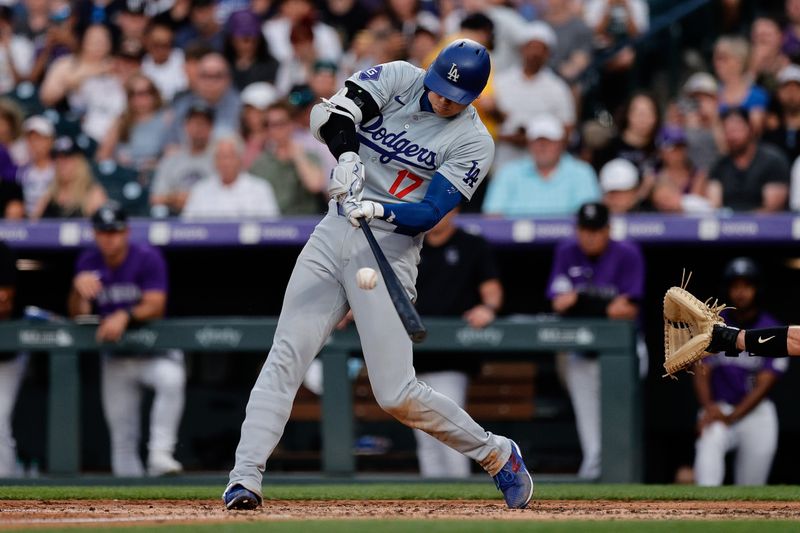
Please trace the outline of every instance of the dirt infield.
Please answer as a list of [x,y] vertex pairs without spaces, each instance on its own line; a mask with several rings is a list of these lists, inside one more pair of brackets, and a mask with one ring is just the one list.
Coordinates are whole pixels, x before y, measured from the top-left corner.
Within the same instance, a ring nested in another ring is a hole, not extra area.
[[264,507],[254,512],[229,512],[224,510],[220,500],[167,500],[147,501],[115,500],[16,500],[0,502],[0,530],[8,528],[72,525],[90,525],[107,526],[112,524],[149,523],[208,523],[228,521],[282,521],[316,519],[362,519],[395,518],[525,520],[568,520],[743,519],[800,519],[800,501],[776,502],[752,501],[678,501],[542,500],[533,502],[530,509],[519,511],[507,511],[501,501],[475,500],[458,501],[450,500],[409,501],[397,500],[358,501],[350,500],[316,501],[296,501],[274,500],[265,502]]

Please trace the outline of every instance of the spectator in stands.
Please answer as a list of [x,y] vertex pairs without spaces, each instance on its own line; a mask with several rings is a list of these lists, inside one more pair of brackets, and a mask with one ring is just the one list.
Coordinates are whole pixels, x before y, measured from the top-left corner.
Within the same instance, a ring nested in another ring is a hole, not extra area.
[[619,132],[611,141],[608,146],[595,154],[594,167],[599,168],[612,159],[623,158],[632,162],[637,168],[640,174],[644,176],[652,174],[655,167],[657,156],[655,142],[661,119],[658,106],[653,97],[644,93],[639,93],[632,96],[628,101],[618,121],[619,127]]
[[[605,53],[618,44],[629,42],[648,31],[649,25],[649,6],[645,0],[588,0],[584,6],[584,19],[595,35],[595,47],[599,53]],[[632,46],[626,45],[620,51],[616,52],[604,66],[600,82],[602,101],[606,108],[614,113],[630,92],[632,84],[631,74],[636,58],[636,52]]]
[[407,43],[409,42],[418,28],[422,28],[436,35],[440,35],[440,21],[434,14],[429,11],[421,9],[421,3],[417,0],[388,0],[386,7],[388,13],[400,30]]
[[191,188],[197,183],[213,174],[214,168],[211,146],[211,138],[214,119],[213,109],[199,103],[189,109],[184,122],[184,143],[175,151],[163,157],[157,166],[152,184],[150,201],[154,215],[164,216],[168,214],[177,215],[183,210]]
[[12,8],[3,4],[0,8],[0,93],[10,92],[21,81],[28,79],[33,67],[35,50],[33,44],[28,38],[14,33],[13,24],[14,18]]
[[21,137],[24,114],[22,110],[16,102],[6,97],[0,97],[0,179],[13,180],[16,173],[16,166],[27,161],[26,145]]
[[[322,80],[315,84],[321,93],[317,93],[309,86],[299,86],[294,88],[289,96],[288,101],[292,107],[292,118],[295,123],[293,141],[317,161],[325,177],[330,176],[330,172],[338,163],[325,144],[319,142],[310,131],[310,115],[313,105],[317,102],[319,97],[323,97],[328,88],[328,81]],[[319,73],[312,78],[312,84],[321,77]]]
[[[28,355],[24,353],[1,351],[0,356],[0,478],[17,477],[17,464],[16,445],[12,432],[12,417],[18,391],[22,382],[27,364]],[[13,314],[15,305],[17,278],[16,261],[10,249],[4,242],[0,241],[0,321],[9,320]]]
[[405,52],[405,41],[401,32],[394,26],[390,17],[384,12],[377,12],[369,18],[364,29],[357,34],[347,52],[338,63],[342,72],[342,77],[346,78],[358,71],[366,69],[377,64],[403,59]]
[[80,50],[77,54],[58,58],[47,72],[40,90],[40,99],[45,106],[62,106],[65,102],[71,110],[83,115],[82,126],[84,132],[97,142],[101,141],[113,123],[122,113],[125,107],[125,93],[123,85],[114,74],[111,52],[111,39],[108,28],[98,23],[89,27],[83,37]]
[[353,39],[357,33],[363,29],[370,15],[369,11],[360,0],[326,0],[321,6],[321,13],[322,21],[334,29],[341,38],[343,48],[348,50]]
[[142,0],[123,0],[119,9],[112,17],[114,26],[120,32],[115,37],[115,42],[118,49],[139,50],[143,50],[144,46],[145,34],[148,27],[149,21],[146,11],[146,2]]
[[17,181],[22,188],[25,206],[25,213],[29,216],[33,215],[36,207],[55,179],[55,164],[51,153],[55,134],[54,126],[49,119],[40,115],[29,117],[23,124],[23,129],[29,158],[29,162],[18,169]]
[[213,150],[215,166],[215,174],[205,178],[194,185],[191,189],[182,214],[185,218],[196,219],[220,219],[266,217],[272,217],[281,214],[271,186],[267,181],[256,177],[244,171],[241,165],[244,147],[240,138],[228,135],[217,140]]
[[754,130],[758,134],[763,131],[766,111],[769,101],[769,94],[761,87],[756,85],[748,74],[747,70],[750,47],[748,43],[744,38],[736,36],[722,36],[715,42],[713,58],[714,69],[720,82],[719,100],[720,112],[724,112],[732,108],[740,108],[746,111]]
[[494,84],[495,97],[497,110],[506,117],[501,126],[495,164],[498,169],[503,163],[525,155],[525,127],[535,116],[546,113],[551,114],[558,118],[568,131],[574,126],[576,118],[574,101],[569,88],[547,65],[551,48],[555,47],[556,37],[552,29],[543,22],[534,22],[524,27],[524,32],[519,37],[519,48],[522,58],[522,65],[509,67],[506,71],[496,73]]
[[[697,485],[705,486],[721,486],[724,480],[726,453],[736,450],[734,469],[734,483],[738,485],[762,485],[767,483],[773,458],[778,444],[778,420],[775,407],[768,396],[771,389],[788,368],[789,359],[754,357],[746,351],[738,353],[718,353],[699,362],[700,369],[694,373],[695,390],[701,409],[697,423],[698,434],[694,467]],[[734,307],[722,311],[726,322],[731,326],[746,329],[775,327],[781,325],[774,317],[760,308],[759,299],[761,280],[757,265],[750,258],[740,257],[730,262],[722,273],[727,294],[726,301]]]
[[314,63],[308,85],[314,94],[315,100],[321,98],[330,98],[338,90],[338,78],[337,80],[338,67],[335,63],[323,60],[319,60]]
[[724,140],[719,113],[718,93],[719,87],[713,76],[703,71],[692,75],[683,86],[683,99],[679,104],[685,125],[689,158],[699,170],[707,173],[725,149]]
[[792,64],[783,68],[777,76],[778,87],[777,92],[777,99],[780,105],[780,114],[776,120],[769,120],[775,124],[769,124],[763,135],[762,140],[779,148],[790,161],[794,161],[800,154],[800,66]]
[[569,215],[585,202],[599,199],[600,195],[595,172],[587,163],[578,160],[566,152],[565,127],[554,115],[539,115],[529,122],[527,132],[529,156],[515,160],[501,167],[495,177],[490,181],[482,209],[484,213],[511,216],[532,216]]
[[788,57],[782,53],[782,32],[778,20],[769,16],[761,15],[756,17],[752,24],[750,37],[751,49],[748,68],[750,77],[762,86],[770,90],[775,88],[777,74],[790,63]]
[[559,74],[570,84],[590,63],[593,52],[593,37],[592,32],[574,8],[574,0],[548,0],[545,5],[541,14],[541,19],[549,25],[557,36],[557,41],[550,53],[549,64],[553,70]]
[[665,126],[659,134],[657,143],[659,150],[659,166],[656,176],[655,184],[650,197],[650,202],[655,210],[663,212],[709,212],[712,208],[706,197],[707,175],[696,168],[688,157],[687,146],[688,141],[684,130],[677,126]]
[[216,0],[192,0],[189,12],[188,24],[183,25],[176,33],[175,42],[178,47],[185,48],[189,43],[199,42],[218,52],[222,52],[224,45],[224,34],[216,16]]
[[[494,27],[495,39],[495,46],[492,52],[492,68],[495,74],[499,74],[509,68],[520,64],[520,57],[518,48],[520,44],[519,37],[526,33],[526,21],[517,10],[494,0],[463,0],[457,8],[453,8],[447,13],[443,13],[443,34],[447,35],[455,33],[458,29],[462,20],[467,16],[477,13],[482,13],[491,19]],[[448,8],[444,4],[443,9]]]
[[774,212],[786,209],[789,185],[789,168],[788,161],[780,150],[764,143],[759,143],[746,109],[732,108],[723,114],[722,124],[729,153],[718,161],[711,170],[709,177],[708,195],[711,202],[716,208],[722,206],[738,211],[749,211]]
[[163,151],[169,124],[168,117],[162,111],[162,103],[160,94],[154,83],[144,75],[136,74],[126,84],[127,102],[126,111],[115,123],[101,143],[95,156],[98,161],[114,159],[117,163],[145,172],[150,172],[154,169]]
[[75,28],[77,20],[68,1],[61,1],[51,1],[46,8],[48,12],[48,18],[44,28],[45,32],[41,43],[34,41],[36,49],[36,59],[30,75],[30,80],[37,84],[44,78],[45,74],[58,58],[74,54],[78,51],[80,45],[77,32]]
[[251,11],[245,10],[233,13],[227,23],[224,53],[232,69],[234,87],[240,90],[253,83],[260,82],[275,83],[279,65],[278,61],[270,54],[266,41],[261,30],[261,19]]
[[303,21],[311,21],[311,32],[313,36],[313,48],[317,58],[338,62],[342,55],[342,47],[340,38],[334,29],[317,19],[315,3],[311,0],[284,0],[280,3],[278,15],[266,21],[262,28],[265,37],[268,43],[270,52],[281,64],[293,56],[292,44],[290,40],[292,28]]
[[0,214],[4,219],[13,220],[19,220],[25,218],[25,213],[23,193],[21,186],[15,181],[2,180],[0,183]]
[[787,22],[783,30],[782,51],[789,59],[791,62],[796,63],[800,60],[800,0],[787,0],[785,4],[785,13]]
[[50,0],[24,0],[21,2],[17,3],[17,12],[13,19],[13,30],[15,34],[25,37],[39,48],[44,42],[48,30],[51,26],[50,11]]
[[192,43],[183,49],[184,57],[184,65],[183,65],[187,86],[185,90],[177,93],[173,99],[173,103],[181,97],[196,91],[200,81],[199,71],[201,62],[206,55],[210,54],[214,51],[202,43]]
[[314,22],[310,19],[304,19],[292,25],[290,33],[291,54],[288,58],[281,61],[276,78],[276,86],[281,94],[287,94],[293,85],[307,84],[311,76],[312,68],[317,61],[321,59],[314,45]]
[[267,181],[275,195],[280,213],[284,215],[301,215],[318,214],[322,212],[326,201],[325,191],[327,180],[314,154],[307,151],[299,144],[295,142],[294,134],[295,124],[292,120],[290,107],[280,101],[269,106],[266,111],[267,141],[266,150],[254,163],[250,170],[251,174]]
[[[162,318],[165,314],[168,289],[167,267],[161,252],[145,243],[131,243],[126,214],[118,204],[110,202],[101,207],[92,218],[96,246],[82,252],[77,261],[68,306],[70,316],[98,314],[101,318],[96,334],[97,342],[117,343],[131,326]],[[135,477],[145,475],[145,470],[139,455],[140,437],[140,412],[143,389],[153,389],[154,395],[150,416],[147,474],[154,476],[180,473],[183,467],[174,457],[178,429],[183,409],[186,376],[182,352],[175,350],[153,353],[119,352],[106,348],[101,357],[101,388],[103,409],[110,434],[112,471],[115,476]]]
[[92,215],[107,199],[104,189],[94,179],[88,162],[72,139],[63,135],[55,140],[53,146],[53,156],[55,163],[55,177],[47,191],[40,199],[32,215],[32,219],[47,218],[84,218]]
[[[484,328],[493,322],[503,303],[503,289],[499,277],[499,272],[488,244],[483,238],[466,232],[455,225],[454,220],[458,212],[457,208],[446,215],[436,226],[426,233],[418,267],[416,308],[422,316],[441,316],[460,317],[472,328]],[[454,359],[451,354],[428,353],[415,355],[413,364],[419,379],[450,398],[463,408],[466,403],[468,382],[471,374],[477,374],[480,367],[478,360],[462,355]],[[417,455],[421,476],[428,478],[457,478],[468,477],[470,473],[470,460],[420,430],[414,430],[417,446]]]
[[242,164],[244,168],[250,168],[253,163],[263,152],[268,139],[267,122],[267,108],[278,99],[277,91],[272,85],[266,82],[255,82],[244,89],[241,94],[242,108],[240,134],[245,144],[245,151]]
[[604,203],[613,214],[621,214],[639,210],[641,201],[647,195],[643,191],[639,172],[636,166],[627,159],[619,158],[610,161],[601,168],[599,175],[599,180]]
[[217,53],[208,53],[199,61],[196,86],[192,85],[190,76],[190,91],[175,99],[172,106],[175,118],[168,140],[172,144],[182,142],[182,131],[181,126],[189,108],[198,103],[205,104],[213,109],[215,118],[214,129],[215,134],[229,134],[239,130],[239,119],[241,108],[239,93],[231,84],[230,70],[223,56]]
[[[586,203],[578,210],[576,238],[561,242],[557,246],[547,287],[547,295],[555,312],[565,317],[599,317],[617,320],[636,320],[639,316],[640,304],[644,295],[644,261],[639,247],[633,242],[612,240],[610,236],[609,209],[602,203]],[[600,392],[599,364],[595,353],[573,353],[567,355],[565,379],[574,410],[583,459],[578,474],[582,479],[595,479],[601,474]],[[644,353],[640,352],[640,365],[646,373]]]
[[174,36],[173,28],[163,22],[153,21],[147,28],[144,41],[146,53],[142,61],[141,69],[142,73],[153,81],[158,88],[164,102],[170,102],[179,93],[187,88],[188,82],[184,68],[184,53],[182,49],[173,46]]

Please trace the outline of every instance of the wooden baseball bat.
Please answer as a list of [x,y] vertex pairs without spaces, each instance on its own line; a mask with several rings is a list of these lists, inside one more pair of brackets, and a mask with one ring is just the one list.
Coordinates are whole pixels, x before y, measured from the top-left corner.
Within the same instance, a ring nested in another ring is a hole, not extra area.
[[365,218],[359,218],[358,221],[370,247],[380,270],[390,297],[395,308],[412,342],[417,343],[422,342],[426,337],[427,331],[417,311],[384,254],[373,234]]

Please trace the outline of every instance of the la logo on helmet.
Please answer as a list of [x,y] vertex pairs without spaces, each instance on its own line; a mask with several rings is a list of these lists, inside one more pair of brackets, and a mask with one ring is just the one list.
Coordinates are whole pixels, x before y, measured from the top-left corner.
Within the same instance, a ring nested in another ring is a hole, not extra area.
[[460,76],[457,67],[456,63],[452,63],[451,69],[449,71],[447,75],[447,77],[450,81],[457,82]]

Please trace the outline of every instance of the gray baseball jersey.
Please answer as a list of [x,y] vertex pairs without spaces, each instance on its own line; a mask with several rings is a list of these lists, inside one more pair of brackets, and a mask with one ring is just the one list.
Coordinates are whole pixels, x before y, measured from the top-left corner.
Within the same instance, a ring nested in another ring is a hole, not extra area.
[[348,79],[362,88],[372,96],[380,109],[378,117],[360,126],[358,133],[360,144],[359,154],[365,166],[366,177],[364,199],[385,203],[418,202],[422,200],[434,173],[438,171],[469,200],[491,166],[494,154],[494,142],[472,105],[454,117],[444,118],[421,110],[420,101],[424,92],[423,82],[425,71],[401,60],[380,65],[356,73]]
[[[290,415],[292,402],[310,363],[325,344],[336,324],[351,310],[357,326],[372,389],[380,406],[404,423],[429,434],[476,461],[492,475],[499,471],[511,455],[510,440],[486,431],[450,399],[417,380],[412,364],[412,346],[383,282],[370,291],[358,288],[355,273],[362,267],[377,268],[377,263],[362,232],[337,213],[336,201],[331,201],[329,214],[318,225],[298,258],[288,284],[272,347],[250,396],[229,486],[238,484],[261,495],[262,473]],[[366,170],[365,199],[389,203],[421,201],[436,171],[469,199],[489,168],[493,155],[493,142],[471,106],[449,120],[420,110],[424,71],[401,62],[380,65],[356,74],[352,80],[372,95],[380,108],[380,115],[359,128],[360,154]],[[381,247],[406,290],[413,295],[422,236],[413,237],[392,231],[395,227],[382,220],[373,220],[370,224]]]

